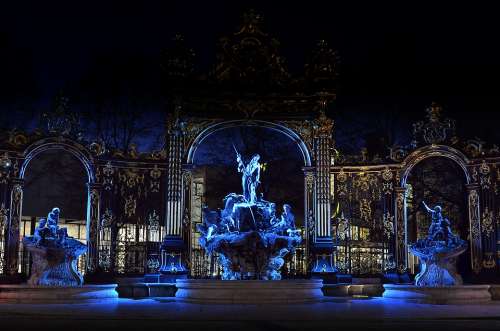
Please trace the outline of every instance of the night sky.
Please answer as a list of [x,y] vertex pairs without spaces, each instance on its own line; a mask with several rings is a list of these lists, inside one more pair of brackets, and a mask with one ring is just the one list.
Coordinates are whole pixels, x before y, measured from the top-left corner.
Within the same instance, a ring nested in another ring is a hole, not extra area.
[[0,104],[2,111],[0,126],[21,127],[49,108],[53,97],[62,88],[71,99],[73,107],[89,113],[97,111],[95,99],[110,96],[125,99],[124,107],[137,107],[154,119],[164,113],[160,77],[159,54],[175,33],[182,33],[197,54],[198,72],[208,71],[214,63],[217,40],[222,36],[234,32],[245,9],[254,8],[265,17],[265,30],[281,41],[281,49],[291,73],[300,73],[306,56],[318,39],[326,39],[341,57],[340,87],[332,115],[337,121],[338,132],[349,132],[360,126],[369,126],[373,118],[386,117],[395,118],[396,132],[409,130],[411,122],[424,117],[423,109],[433,101],[439,101],[444,107],[446,115],[457,119],[464,135],[468,137],[478,136],[493,143],[500,143],[500,134],[496,130],[500,101],[498,97],[500,71],[499,22],[496,10],[475,3],[446,5],[426,4],[419,2],[401,4],[382,1],[359,2],[349,1],[239,2],[143,1],[139,2],[87,1],[76,2],[13,1],[1,5],[0,12]]

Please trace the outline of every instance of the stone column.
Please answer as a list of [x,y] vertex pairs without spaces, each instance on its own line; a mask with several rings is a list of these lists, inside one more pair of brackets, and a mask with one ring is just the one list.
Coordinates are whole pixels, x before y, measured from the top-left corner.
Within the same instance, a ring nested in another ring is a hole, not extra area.
[[397,271],[400,273],[405,273],[408,266],[407,263],[407,258],[408,254],[406,232],[407,234],[406,225],[406,215],[405,200],[406,188],[402,187],[396,187],[395,190],[396,195],[394,203],[394,227],[395,249],[395,259]]
[[20,225],[22,210],[22,204],[24,180],[15,178],[11,180],[10,191],[10,202],[8,226],[5,232],[5,274],[9,276],[16,276],[18,272],[18,257],[19,253]]
[[87,274],[92,274],[96,272],[99,264],[99,233],[100,211],[101,192],[102,186],[101,184],[93,183],[88,183],[88,193],[87,216],[87,222],[86,226],[87,230],[87,245],[86,268]]
[[472,269],[476,274],[480,272],[482,268],[482,249],[481,226],[481,219],[479,188],[479,184],[467,184],[466,187],[468,194],[469,226],[470,224],[470,242],[471,264]]
[[326,117],[325,113],[321,111],[317,124],[316,136],[314,141],[315,145],[315,160],[316,170],[314,180],[314,209],[315,227],[313,245],[315,260],[312,272],[315,273],[327,274],[337,272],[334,264],[333,253],[334,247],[331,232],[331,208],[330,185],[331,150],[333,142],[332,135],[333,121]]

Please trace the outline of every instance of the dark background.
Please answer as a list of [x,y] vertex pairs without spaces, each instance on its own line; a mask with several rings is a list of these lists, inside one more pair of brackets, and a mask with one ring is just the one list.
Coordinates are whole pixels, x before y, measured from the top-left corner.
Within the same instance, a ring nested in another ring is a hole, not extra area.
[[[182,32],[197,54],[197,72],[207,72],[215,62],[216,41],[222,36],[236,31],[243,10],[254,8],[264,16],[265,30],[281,41],[281,49],[291,72],[301,74],[306,56],[319,39],[326,39],[341,57],[339,97],[330,114],[337,120],[336,131],[338,146],[353,150],[366,145],[380,144],[407,143],[410,124],[424,116],[423,109],[435,100],[444,106],[445,114],[458,120],[460,134],[465,137],[478,137],[493,144],[500,141],[497,125],[500,54],[498,43],[499,22],[494,7],[476,3],[437,4],[424,2],[346,1],[229,2],[147,1],[129,3],[121,1],[96,1],[64,2],[17,1],[3,3],[0,9],[0,127],[35,127],[41,112],[50,108],[52,98],[62,88],[70,98],[72,107],[91,116],[110,106],[142,114],[137,120],[152,119],[156,123],[163,118],[164,110],[160,80],[159,54],[175,33]],[[155,148],[161,131],[137,139],[141,149]],[[354,134],[357,140],[352,144]]]

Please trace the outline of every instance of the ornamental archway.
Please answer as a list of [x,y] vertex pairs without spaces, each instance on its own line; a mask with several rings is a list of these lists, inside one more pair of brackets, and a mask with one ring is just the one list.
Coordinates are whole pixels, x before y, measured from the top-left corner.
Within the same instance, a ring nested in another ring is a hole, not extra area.
[[[62,151],[69,154],[81,163],[86,177],[87,193],[85,218],[86,236],[87,244],[86,271],[93,271],[97,264],[98,234],[97,232],[98,228],[100,192],[95,176],[94,165],[94,161],[89,151],[81,145],[71,140],[60,137],[58,138],[48,138],[36,141],[25,149],[22,155],[23,159],[18,178],[12,179],[11,187],[10,210],[10,226],[6,259],[8,263],[8,273],[13,274],[17,273],[19,242],[19,227],[22,219],[23,193],[27,170],[30,163],[40,155],[47,152]],[[47,206],[48,209],[54,206]]]
[[278,124],[266,121],[252,121],[236,120],[217,123],[207,126],[193,139],[188,149],[184,168],[190,183],[185,194],[185,213],[189,214],[189,224],[185,224],[184,236],[190,250],[189,257],[190,273],[192,277],[208,277],[217,275],[217,262],[213,257],[207,258],[197,243],[196,225],[201,221],[201,208],[206,204],[210,208],[221,207],[223,197],[230,192],[241,192],[241,183],[235,167],[233,143],[245,156],[259,152],[264,163],[260,191],[265,199],[275,202],[279,205],[289,202],[295,210],[297,227],[303,229],[303,243],[296,251],[296,255],[288,257],[284,269],[289,278],[307,273],[306,257],[307,237],[306,222],[308,214],[304,204],[309,204],[307,184],[304,171],[311,167],[311,153],[306,144],[296,132],[282,124]]
[[[162,273],[176,277],[181,273],[188,274],[189,257],[185,254],[191,231],[191,201],[193,186],[193,162],[197,149],[204,140],[222,130],[237,127],[253,127],[269,130],[282,136],[295,145],[300,156],[301,180],[300,186],[304,189],[304,229],[306,249],[314,249],[315,262],[305,266],[304,270],[310,269],[314,272],[334,272],[330,218],[331,199],[330,178],[331,154],[333,121],[326,116],[322,109],[314,116],[306,117],[301,120],[291,119],[274,120],[258,119],[239,119],[227,120],[208,118],[199,115],[193,116],[184,116],[180,113],[174,114],[167,123],[168,141],[167,198],[165,209],[166,217],[166,234],[162,248]],[[309,256],[308,251],[303,256]]]
[[395,206],[397,243],[396,247],[398,260],[398,268],[401,272],[412,268],[409,261],[408,246],[412,240],[409,234],[409,223],[408,206],[411,193],[409,179],[413,170],[417,168],[424,163],[432,159],[441,159],[456,166],[458,175],[463,182],[466,204],[465,220],[468,224],[466,232],[461,233],[462,239],[467,239],[467,233],[469,238],[470,252],[470,264],[473,271],[479,270],[478,264],[479,258],[482,254],[480,232],[479,204],[479,197],[477,188],[471,182],[471,176],[467,168],[469,161],[467,157],[459,151],[449,146],[441,145],[430,145],[418,149],[413,152],[403,161],[402,165],[400,187],[397,188],[396,206]]

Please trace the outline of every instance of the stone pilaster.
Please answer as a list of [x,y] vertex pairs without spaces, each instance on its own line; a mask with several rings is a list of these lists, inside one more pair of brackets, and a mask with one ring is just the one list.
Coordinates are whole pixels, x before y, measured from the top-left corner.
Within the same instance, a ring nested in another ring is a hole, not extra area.
[[473,272],[478,273],[482,270],[482,249],[481,226],[481,220],[479,185],[475,184],[466,185],[468,196],[468,203],[470,234],[470,243],[471,265]]
[[18,263],[20,231],[20,225],[22,209],[23,190],[24,180],[15,178],[11,180],[10,187],[10,204],[8,225],[5,232],[5,274],[9,276],[15,276],[18,272]]
[[168,277],[173,278],[184,277],[187,273],[187,269],[185,266],[186,244],[183,238],[183,221],[186,215],[185,200],[186,183],[190,177],[185,178],[182,166],[182,162],[184,153],[184,141],[183,126],[179,119],[178,112],[170,120],[168,124],[168,160],[165,223],[166,235],[161,246],[161,263],[160,272]]
[[88,191],[87,218],[87,243],[86,270],[87,274],[95,273],[98,268],[99,262],[99,228],[100,216],[101,194],[102,185],[95,183],[87,183]]
[[394,224],[395,246],[395,259],[397,271],[400,273],[406,272],[408,266],[407,263],[408,252],[406,242],[406,237],[405,218],[406,218],[405,214],[406,210],[405,205],[405,200],[406,188],[402,187],[395,187],[394,214]]
[[313,243],[313,249],[315,260],[313,263],[312,273],[326,274],[336,272],[333,255],[334,249],[332,237],[330,220],[331,216],[330,175],[332,140],[332,135],[333,121],[327,117],[322,110],[317,121],[317,127],[316,136],[314,141],[315,155],[315,168],[313,202],[313,212],[315,221],[315,225]]

